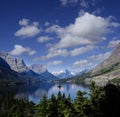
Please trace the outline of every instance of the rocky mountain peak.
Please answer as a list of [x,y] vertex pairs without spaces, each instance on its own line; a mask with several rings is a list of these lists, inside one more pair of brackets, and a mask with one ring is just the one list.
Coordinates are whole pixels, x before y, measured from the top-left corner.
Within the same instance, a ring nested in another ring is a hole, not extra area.
[[0,52],[0,57],[4,59],[9,65],[11,68],[13,70],[20,73],[23,72],[25,72],[29,70],[28,68],[21,57],[15,58],[10,55],[10,54],[2,52]]
[[39,74],[46,72],[47,70],[46,66],[41,64],[34,64],[29,67],[29,68],[35,72]]

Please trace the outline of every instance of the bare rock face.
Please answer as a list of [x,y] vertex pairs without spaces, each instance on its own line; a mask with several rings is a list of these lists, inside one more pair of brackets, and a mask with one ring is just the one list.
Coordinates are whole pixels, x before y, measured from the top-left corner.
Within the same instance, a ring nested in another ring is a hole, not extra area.
[[8,63],[12,70],[13,70],[20,73],[24,72],[29,71],[29,69],[25,64],[23,60],[19,57],[20,58],[14,58],[7,53],[0,52],[0,57],[2,58]]

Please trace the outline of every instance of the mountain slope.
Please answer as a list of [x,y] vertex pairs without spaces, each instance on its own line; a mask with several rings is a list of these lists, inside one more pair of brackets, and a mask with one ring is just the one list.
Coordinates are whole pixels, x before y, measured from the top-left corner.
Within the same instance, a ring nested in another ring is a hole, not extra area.
[[118,45],[112,53],[110,57],[109,57],[100,64],[95,67],[95,68],[90,71],[92,74],[96,74],[99,73],[102,69],[103,71],[103,69],[107,71],[108,70],[113,67],[117,67],[117,66],[120,62],[120,42]]
[[20,73],[13,71],[10,67],[5,60],[0,57],[0,86],[12,85],[23,84],[30,84],[39,83],[41,81],[40,77],[34,77],[26,75],[24,75]]
[[56,80],[58,78],[56,77],[50,73],[49,73],[47,69],[44,65],[34,64],[29,67],[29,68],[36,73],[42,76],[47,80]]
[[8,64],[4,59],[0,58],[0,67],[1,67],[11,70],[10,66]]
[[100,64],[98,65],[90,71],[89,72],[89,77],[91,78],[86,78],[85,81],[88,85],[91,81],[95,81],[97,83],[95,84],[101,85],[105,85],[107,82],[112,80],[113,79],[120,78],[120,42],[118,45],[114,50],[111,55],[112,56],[110,56]]
[[23,81],[23,77],[18,73],[12,70],[8,64],[4,59],[0,57],[0,85],[11,84],[11,83],[14,84],[16,82],[21,82],[21,83],[25,81],[24,79]]

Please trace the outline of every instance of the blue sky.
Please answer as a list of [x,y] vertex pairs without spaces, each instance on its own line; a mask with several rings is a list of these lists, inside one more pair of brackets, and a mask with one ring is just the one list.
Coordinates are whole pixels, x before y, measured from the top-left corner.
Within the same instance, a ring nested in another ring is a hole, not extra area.
[[93,67],[108,57],[113,49],[115,48],[120,41],[120,14],[119,16],[120,7],[119,9],[120,1],[118,0],[60,0],[0,0],[0,51],[9,52],[13,56],[17,57],[21,56],[25,62],[28,66],[34,63],[46,65],[49,71],[53,71],[67,69],[74,71],[80,71],[85,69],[89,69]]

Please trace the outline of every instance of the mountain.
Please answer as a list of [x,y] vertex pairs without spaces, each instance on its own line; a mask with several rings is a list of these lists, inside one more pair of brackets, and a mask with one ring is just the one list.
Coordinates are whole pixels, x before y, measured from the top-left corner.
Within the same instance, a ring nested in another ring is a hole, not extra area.
[[12,70],[13,70],[20,73],[24,72],[29,70],[27,66],[25,64],[23,60],[19,57],[20,58],[15,58],[9,55],[8,53],[0,52],[0,57],[2,58],[8,63]]
[[8,64],[4,59],[0,57],[0,86],[2,85],[6,85],[10,84],[8,85],[12,84],[12,85],[18,82],[21,83],[25,82],[25,80],[23,76],[16,72],[12,70]]
[[13,70],[23,75],[27,76],[31,76],[32,77],[37,76],[41,78],[43,77],[41,76],[40,75],[35,73],[34,71],[30,70],[28,66],[25,64],[24,60],[20,57],[17,58],[13,57],[7,53],[1,52],[0,53],[0,57],[4,59],[2,60],[5,60],[12,70]]
[[8,64],[4,59],[0,58],[0,67],[3,68],[11,70],[10,66]]
[[69,78],[75,76],[77,74],[74,72],[72,72],[66,69],[67,70],[63,70],[57,71],[52,72],[52,74],[61,79],[65,78]]
[[120,78],[120,42],[116,48],[115,48],[110,56],[100,64],[98,65],[94,68],[88,72],[89,76],[89,78],[86,78],[85,82],[88,84],[89,83],[92,81],[93,81],[97,82],[95,83],[99,85],[104,85],[109,81],[116,81],[117,79],[117,82]]
[[49,72],[45,66],[46,65],[34,64],[30,66],[29,69],[42,76],[47,80],[56,80],[57,78],[57,77],[53,75]]

